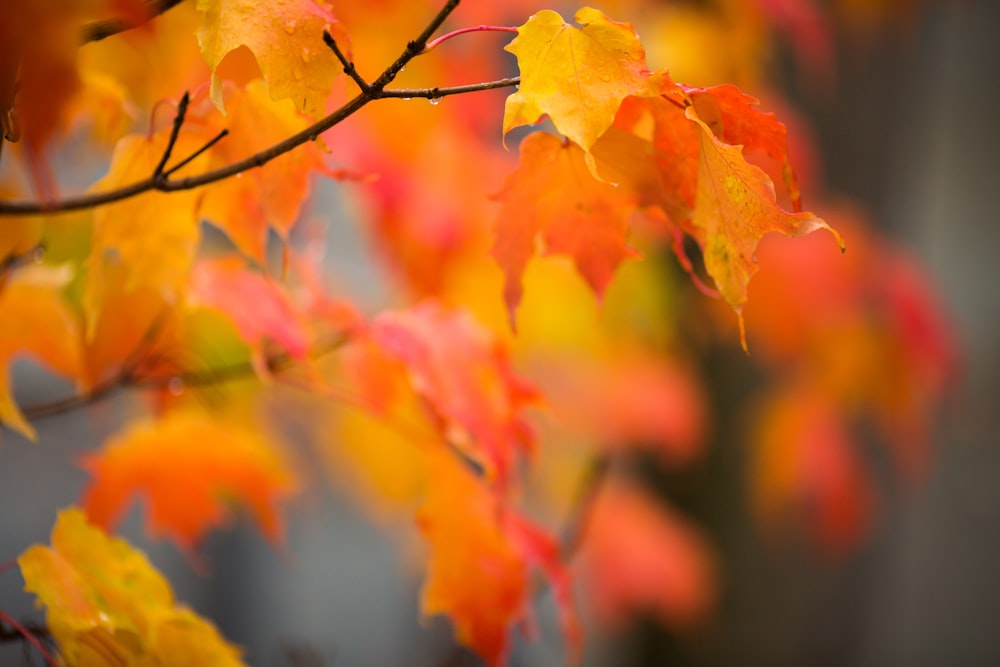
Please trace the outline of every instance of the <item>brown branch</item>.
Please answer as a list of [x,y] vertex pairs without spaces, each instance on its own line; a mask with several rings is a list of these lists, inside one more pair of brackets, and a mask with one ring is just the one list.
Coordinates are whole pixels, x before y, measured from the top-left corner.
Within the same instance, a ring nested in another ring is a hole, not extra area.
[[340,49],[335,40],[329,32],[324,29],[323,36],[324,42],[331,50],[343,66],[343,72],[351,78],[358,85],[359,89],[363,92],[369,91],[371,86],[358,72],[355,65]]
[[187,110],[190,100],[189,92],[185,92],[182,96],[178,104],[170,135],[162,156],[158,164],[154,169],[152,177],[155,180],[162,180],[165,178],[163,172],[175,146],[185,119]]
[[[228,178],[249,169],[257,168],[309,141],[316,141],[321,133],[338,124],[372,101],[385,97],[405,97],[397,91],[386,91],[385,88],[410,61],[422,52],[429,38],[459,4],[459,0],[449,0],[416,39],[409,42],[398,58],[383,71],[381,75],[357,96],[321,120],[278,143],[245,159],[201,174],[180,179],[169,179],[167,174],[153,174],[149,178],[110,191],[81,195],[54,202],[23,201],[19,202],[0,202],[0,216],[35,214],[55,214],[93,208],[123,200],[150,191],[170,192],[193,189]],[[435,99],[442,96],[515,85],[513,78],[451,88],[409,89],[408,96]]]
[[120,19],[111,19],[92,22],[83,26],[81,39],[83,43],[102,40],[119,33],[138,27],[182,2],[182,0],[148,0],[146,10],[147,18],[139,23],[133,23]]
[[576,492],[570,514],[563,525],[560,537],[561,552],[564,559],[568,561],[577,553],[585,538],[594,504],[608,477],[611,468],[612,458],[607,454],[601,454],[592,459]]
[[519,86],[521,77],[510,77],[488,82],[449,87],[442,87],[411,89],[395,89],[383,90],[380,96],[382,98],[400,98],[404,99],[417,98],[424,98],[434,100],[451,95],[455,95],[501,88]]
[[[91,405],[104,400],[117,391],[132,388],[144,390],[161,390],[177,385],[184,387],[206,387],[253,376],[256,370],[251,361],[212,368],[158,376],[139,376],[136,371],[146,359],[145,351],[153,342],[147,333],[150,343],[140,345],[130,358],[124,362],[118,373],[95,386],[89,392],[23,408],[21,412],[28,421],[35,421]],[[266,371],[277,374],[294,367],[300,361],[286,353],[278,353],[265,358]],[[325,342],[316,346],[308,355],[310,359],[316,359],[332,352],[346,344],[350,337],[348,333],[342,332]]]
[[169,176],[182,168],[202,154],[228,135],[229,129],[222,129],[219,133],[190,155],[169,169],[163,172],[163,177],[168,178]]
[[12,253],[4,257],[0,258],[0,289],[2,289],[10,272],[32,261],[40,253],[44,252],[44,244],[38,244],[23,251]]

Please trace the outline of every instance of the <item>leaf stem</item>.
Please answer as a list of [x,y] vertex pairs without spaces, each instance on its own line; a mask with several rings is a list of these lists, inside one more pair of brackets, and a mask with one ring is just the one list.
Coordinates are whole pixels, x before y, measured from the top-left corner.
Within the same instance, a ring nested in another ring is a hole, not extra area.
[[42,656],[49,667],[59,667],[59,664],[45,647],[36,634],[45,629],[40,628],[29,628],[19,622],[11,616],[0,610],[0,622],[5,623],[15,630],[17,634],[11,633],[0,625],[0,641],[6,641],[12,638],[22,638],[30,643]]
[[494,32],[498,32],[517,33],[518,27],[486,25],[485,24],[455,30],[428,42],[420,54],[425,54],[434,49],[442,43],[452,38],[466,33],[487,31]]

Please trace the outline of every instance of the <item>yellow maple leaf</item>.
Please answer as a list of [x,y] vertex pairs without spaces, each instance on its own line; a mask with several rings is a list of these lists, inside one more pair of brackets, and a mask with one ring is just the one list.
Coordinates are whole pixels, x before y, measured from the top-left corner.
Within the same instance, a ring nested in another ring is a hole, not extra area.
[[144,555],[120,538],[112,538],[88,523],[82,511],[76,507],[60,511],[52,532],[51,547],[35,544],[17,558],[27,591],[36,595],[39,603],[47,608],[47,625],[58,645],[63,660],[70,666],[95,665],[215,665],[221,667],[241,666],[240,649],[225,642],[213,625],[175,602],[169,583],[148,561]]
[[[195,211],[201,194],[193,189],[175,192],[146,192],[96,209],[93,214],[93,237],[84,294],[84,303],[88,324],[88,337],[92,336],[95,322],[110,286],[106,262],[119,263],[126,268],[124,290],[126,294],[145,286],[172,302],[185,286],[200,236],[199,221]],[[92,187],[92,191],[99,192],[119,188],[147,178],[154,172],[167,146],[169,131],[165,129],[152,136],[129,135],[119,141],[113,153],[109,173]],[[194,153],[200,146],[198,138],[181,133],[174,147],[174,155],[183,157]],[[205,170],[206,158],[203,154],[177,173],[181,176]]]
[[301,112],[314,116],[322,114],[335,77],[343,68],[323,42],[323,32],[328,30],[346,52],[348,37],[326,3],[319,0],[289,0],[285,2],[260,2],[256,0],[198,0],[197,8],[203,15],[197,35],[203,55],[212,69],[211,98],[219,109],[223,109],[222,86],[216,71],[226,55],[241,46],[246,46],[254,54],[273,100],[290,98]]
[[537,122],[547,114],[558,130],[583,148],[588,157],[588,164],[593,169],[589,154],[591,146],[612,124],[623,99],[629,95],[652,96],[659,94],[665,78],[661,73],[651,73],[646,66],[644,49],[630,24],[613,21],[597,10],[585,6],[573,18],[581,27],[566,23],[556,11],[546,10],[537,13],[518,29],[518,35],[505,49],[517,56],[521,75],[520,89],[507,98],[503,123],[504,136],[513,128]]

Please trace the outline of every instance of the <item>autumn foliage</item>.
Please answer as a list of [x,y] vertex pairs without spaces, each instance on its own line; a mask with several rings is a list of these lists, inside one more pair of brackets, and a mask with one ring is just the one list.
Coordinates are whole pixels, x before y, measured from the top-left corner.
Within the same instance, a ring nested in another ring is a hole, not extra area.
[[[543,590],[553,594],[569,660],[587,651],[581,614],[617,628],[641,611],[678,630],[709,616],[718,593],[718,562],[700,528],[630,471],[638,461],[676,471],[698,461],[720,415],[710,413],[711,382],[697,364],[708,348],[742,348],[768,383],[745,404],[752,419],[751,504],[765,525],[805,514],[821,545],[844,551],[864,536],[877,498],[856,445],[858,421],[872,422],[902,475],[916,481],[926,469],[931,416],[956,367],[954,347],[938,308],[913,262],[865,227],[861,213],[822,201],[818,184],[796,172],[791,156],[808,150],[767,106],[725,78],[748,82],[736,62],[689,82],[652,64],[634,27],[586,6],[569,19],[533,3],[282,0],[3,2],[0,29],[0,115],[4,132],[0,196],[0,412],[5,448],[33,446],[36,420],[134,388],[149,400],[110,438],[75,462],[90,477],[78,505],[53,516],[51,546],[29,545],[16,562],[55,642],[51,664],[241,664],[241,651],[174,597],[169,584],[136,548],[112,535],[123,516],[140,502],[151,539],[166,538],[193,558],[206,535],[247,514],[271,543],[282,545],[287,501],[310,485],[329,483],[379,511],[412,517],[427,553],[419,613],[447,616],[459,641],[491,665],[506,664],[517,630],[532,632],[534,603]],[[341,192],[372,239],[371,265],[384,273],[390,297],[376,306],[348,293],[326,270],[325,226],[348,224],[344,212],[316,210],[313,193],[325,187]],[[829,37],[821,21],[797,23],[774,2],[718,3],[736,21],[709,24],[671,16],[694,34],[721,25],[743,26],[719,43],[758,45],[774,32],[791,36],[812,71],[829,69]],[[23,357],[73,384],[75,394],[36,406],[18,401],[10,367]],[[98,156],[103,174],[81,192],[58,184],[69,144]],[[306,442],[292,442],[279,417],[260,408],[275,395],[292,404]],[[658,26],[656,9],[625,1],[611,4],[624,19],[633,11]],[[315,459],[329,463],[328,475],[304,470]]]

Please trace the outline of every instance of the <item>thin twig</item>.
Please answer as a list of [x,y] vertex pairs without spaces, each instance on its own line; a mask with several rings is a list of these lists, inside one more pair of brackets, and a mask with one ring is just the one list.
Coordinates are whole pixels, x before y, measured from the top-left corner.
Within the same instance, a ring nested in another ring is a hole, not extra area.
[[[327,116],[299,132],[250,157],[201,174],[180,179],[167,179],[161,174],[113,190],[77,196],[54,202],[25,201],[17,202],[0,202],[0,216],[5,216],[45,213],[54,214],[93,208],[123,200],[150,191],[169,192],[192,189],[216,182],[253,168],[257,168],[309,141],[316,141],[322,133],[341,122],[369,103],[385,96],[385,88],[410,61],[421,53],[430,37],[458,5],[460,0],[449,0],[416,39],[410,42],[397,59],[364,91]],[[455,92],[448,88],[415,89],[409,92],[410,97],[425,97],[433,99],[448,94],[466,93],[513,85],[512,79],[456,87]],[[391,97],[403,97],[394,93]]]
[[8,273],[13,270],[32,261],[36,254],[44,250],[44,244],[38,244],[20,252],[12,253],[0,259],[0,285],[2,285]]
[[83,26],[82,37],[82,43],[102,40],[119,33],[138,27],[182,2],[182,0],[150,0],[147,4],[146,20],[139,23],[133,23],[120,19],[111,19],[92,22]]
[[380,98],[419,98],[436,99],[452,95],[516,86],[520,84],[520,77],[511,77],[484,83],[457,86],[414,89],[391,89],[381,91]]
[[33,421],[46,417],[64,413],[96,403],[105,398],[118,389],[135,383],[137,370],[145,359],[148,351],[152,348],[166,318],[162,315],[156,318],[144,334],[141,340],[125,358],[116,374],[95,385],[85,394],[74,395],[66,398],[30,406],[21,411],[26,420]]
[[[100,402],[118,390],[130,388],[146,390],[162,390],[176,384],[186,387],[206,387],[253,375],[255,370],[251,361],[195,371],[170,374],[163,376],[137,376],[136,371],[145,358],[141,352],[133,359],[126,360],[121,370],[112,377],[98,384],[86,393],[23,408],[21,412],[27,420],[32,421],[64,413]],[[278,353],[265,358],[265,366],[270,373],[277,374],[294,366],[299,360],[286,353]],[[348,333],[340,333],[328,341],[316,346],[309,354],[309,358],[316,359],[334,351],[345,344],[349,338]]]
[[43,634],[48,635],[47,629],[33,626],[30,629],[12,617],[0,610],[0,622],[10,626],[17,633],[8,631],[0,624],[0,641],[11,641],[13,638],[21,641],[27,640],[40,653],[47,664],[51,667],[59,667],[59,664],[44,646],[37,635]]
[[371,84],[371,88],[377,91],[382,91],[414,57],[418,56],[424,49],[428,41],[446,19],[459,5],[460,0],[449,0],[415,40],[409,42],[404,50],[394,63],[393,63]]
[[163,172],[175,146],[185,119],[188,106],[190,101],[190,97],[189,92],[185,91],[178,104],[176,112],[167,145],[159,162],[153,172],[153,180],[165,180]]
[[323,36],[324,43],[333,51],[335,57],[342,63],[344,73],[354,80],[362,92],[366,92],[370,90],[370,85],[358,72],[354,63],[349,59],[345,55],[340,49],[335,40],[329,32],[324,29]]
[[176,172],[198,157],[228,135],[229,129],[222,129],[218,134],[190,155],[169,169],[163,172],[163,177],[168,179],[171,174]]
[[591,461],[577,490],[570,513],[563,526],[560,537],[561,552],[565,560],[571,560],[578,550],[584,540],[594,504],[608,476],[611,466],[611,457],[605,453],[597,456]]

